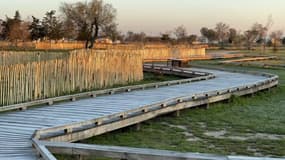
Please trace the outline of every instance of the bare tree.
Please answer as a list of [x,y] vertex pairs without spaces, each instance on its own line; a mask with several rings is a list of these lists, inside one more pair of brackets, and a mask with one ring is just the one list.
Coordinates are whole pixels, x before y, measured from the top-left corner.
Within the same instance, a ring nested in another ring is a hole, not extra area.
[[22,22],[19,24],[15,24],[11,26],[9,36],[9,40],[13,42],[15,42],[16,47],[18,45],[18,41],[24,41],[22,42],[29,40],[30,38],[29,25],[31,25],[27,22]]
[[30,36],[29,27],[29,23],[27,22],[22,21],[21,18],[19,11],[16,11],[15,14],[16,15],[12,18],[7,17],[6,19],[5,26],[5,37],[9,40],[13,42],[16,42],[16,46],[18,41],[24,41],[28,40]]
[[269,17],[268,15],[267,24],[262,28],[261,32],[261,36],[263,41],[263,51],[265,54],[266,46],[266,39],[268,35],[269,30],[270,30],[274,23],[272,16],[271,14]]
[[216,28],[215,28],[216,30],[218,39],[220,44],[221,44],[221,48],[224,48],[224,44],[227,39],[228,39],[229,35],[229,29],[230,29],[229,25],[226,24],[222,22],[216,24]]
[[235,38],[234,39],[233,44],[236,46],[242,47],[243,43],[243,42],[247,41],[244,39],[246,39],[244,35],[243,35],[241,31],[238,31],[236,34]]
[[4,29],[5,23],[1,18],[0,20],[0,40],[4,40],[5,39],[4,34]]
[[88,2],[79,2],[71,4],[67,3],[63,3],[60,8],[64,16],[65,20],[68,20],[73,22],[78,30],[85,36],[86,42],[86,48],[93,48],[95,40],[98,38],[100,29],[104,27],[114,23],[116,16],[116,11],[111,4],[104,3],[102,0],[92,0]]
[[253,47],[251,46],[258,41],[262,42],[263,44],[263,38],[265,38],[266,41],[266,37],[263,37],[263,36],[267,34],[267,30],[266,27],[265,27],[261,24],[256,23],[254,24],[253,25],[250,30],[246,31],[244,34],[246,40],[247,46],[249,50]]
[[185,26],[181,25],[182,26],[178,26],[178,27],[174,29],[174,33],[178,41],[185,41],[187,38],[188,33],[187,32],[187,28],[186,30]]
[[273,24],[274,23],[271,15],[268,17],[267,23],[265,25],[258,23],[256,23],[253,25],[251,30],[255,32],[258,32],[257,42],[261,44],[263,51],[264,53],[266,49],[266,45],[268,34],[268,33]]
[[229,43],[234,44],[235,44],[236,38],[237,40],[238,33],[236,29],[232,28],[230,28],[229,31]]
[[112,24],[104,26],[102,29],[102,35],[111,39],[112,41],[121,40],[123,39],[122,36],[121,32],[118,31],[118,25],[114,23],[112,23]]
[[253,43],[255,43],[257,41],[259,33],[257,32],[259,31],[253,30],[248,30],[244,32],[244,36],[245,36],[246,43],[248,50],[251,50],[252,48]]
[[284,31],[279,30],[277,31],[275,31],[270,34],[271,41],[273,45],[273,48],[274,52],[278,51],[278,46],[280,46],[282,42],[283,32]]
[[74,40],[78,39],[79,32],[76,28],[76,25],[69,19],[66,20],[62,22],[62,26],[63,36],[68,39],[70,40]]

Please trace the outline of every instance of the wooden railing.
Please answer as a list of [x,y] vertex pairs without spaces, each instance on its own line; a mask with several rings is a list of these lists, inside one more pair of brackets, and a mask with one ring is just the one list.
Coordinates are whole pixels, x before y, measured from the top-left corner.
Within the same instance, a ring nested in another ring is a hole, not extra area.
[[44,153],[44,160],[57,160],[52,154],[56,154],[76,156],[81,157],[79,156],[92,157],[102,157],[119,159],[132,160],[192,160],[266,160],[284,160],[284,158],[269,158],[259,157],[237,156],[231,156],[200,153],[188,153],[190,152],[185,153],[173,151],[153,149],[141,148],[124,147],[118,146],[112,146],[96,145],[73,143],[55,142],[39,141],[35,139],[33,141],[37,148],[40,153]]
[[[66,142],[73,142],[88,138],[118,129],[139,123],[153,118],[160,115],[179,111],[188,108],[204,105],[208,106],[209,104],[229,99],[234,95],[241,96],[250,94],[277,86],[279,77],[275,75],[264,73],[242,71],[244,73],[257,75],[267,77],[265,80],[261,80],[249,85],[235,87],[192,95],[177,97],[146,106],[141,107],[125,112],[115,114],[100,118],[77,123],[69,124],[62,126],[41,129],[36,131],[33,137],[33,143],[42,155],[42,157],[47,157],[46,160],[54,160],[54,158],[48,149],[49,149],[54,153],[61,153],[70,154],[69,150],[75,150],[79,149],[88,155],[92,155],[94,153],[102,153],[104,156],[112,158],[129,158],[125,155],[139,154],[138,157],[150,156],[151,158],[176,159],[182,158],[189,159],[207,159],[214,160],[222,158],[228,159],[243,158],[247,157],[218,156],[216,155],[198,154],[189,153],[187,154],[176,152],[174,157],[169,155],[168,153],[175,153],[170,151],[151,150],[147,153],[145,149],[136,149],[132,148],[116,147],[118,150],[114,153],[114,150],[110,149],[102,149],[100,145],[101,151],[98,151],[98,146],[94,145],[84,145],[78,144],[39,142],[41,141]],[[145,68],[149,70],[165,72],[187,73],[189,71],[179,68],[170,68],[159,66],[146,65]],[[197,73],[202,77],[199,77],[182,81],[175,81],[174,84],[178,84],[184,82],[189,82],[199,80],[214,78],[214,75],[203,73]],[[168,85],[172,82],[167,82],[162,84],[151,84],[152,87],[159,87],[159,85]],[[117,156],[114,157],[110,156],[110,152]],[[130,149],[136,150],[139,152],[131,152]],[[230,72],[242,72],[241,71],[233,71]],[[193,71],[189,74],[195,74]],[[144,88],[141,85],[140,88]]]
[[[243,96],[241,95],[251,94],[278,85],[278,76],[273,75],[264,73],[250,72],[245,72],[248,73],[267,77],[267,79],[255,82],[254,84],[236,87],[228,88],[227,89],[208,92],[188,96],[178,97],[154,104],[127,111],[127,112],[120,113],[97,119],[62,126],[38,130],[36,133],[36,137],[44,140],[75,141],[80,140],[81,136],[67,136],[67,138],[72,137],[76,139],[64,139],[66,134],[77,134],[76,132],[72,133],[78,129],[76,128],[81,128],[81,131],[92,129],[98,127],[105,127],[114,124],[109,124],[109,122],[114,122],[114,120],[119,119],[123,122],[125,120],[132,123],[140,123],[135,119],[142,114],[143,119],[147,119],[152,118],[158,115],[176,111],[184,108],[188,108],[205,104],[209,104],[215,102],[231,98],[232,95]],[[164,82],[153,84],[149,84],[150,87],[157,87],[165,85],[178,84],[187,83],[200,80],[204,80],[214,78],[214,75],[208,75],[204,73],[204,76],[182,80],[175,81],[169,82]],[[145,66],[149,69],[153,68],[153,70],[167,71],[171,70],[175,72],[187,73],[187,71],[180,69],[167,69],[163,67],[159,67]],[[134,86],[140,89],[146,89],[145,85],[141,85],[139,86]],[[117,127],[111,128],[111,130],[120,128],[120,125],[113,125]],[[131,91],[131,88],[123,88],[123,91]],[[59,136],[49,137],[49,135],[55,135],[59,132]],[[84,125],[88,128],[82,129]],[[150,117],[146,116],[150,112]],[[185,103],[189,105],[181,105]],[[106,130],[102,130],[103,132],[108,131]],[[232,72],[238,72],[237,70]],[[120,90],[122,91],[122,87]],[[177,106],[179,107],[172,107]],[[201,75],[201,73],[198,74]],[[109,91],[112,92],[112,90]],[[95,133],[98,134],[98,132]]]

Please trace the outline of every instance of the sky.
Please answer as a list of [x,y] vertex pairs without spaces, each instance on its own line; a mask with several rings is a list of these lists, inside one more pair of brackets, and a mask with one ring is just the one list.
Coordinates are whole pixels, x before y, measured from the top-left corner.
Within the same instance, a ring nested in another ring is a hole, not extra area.
[[[199,34],[200,28],[203,27],[214,27],[217,22],[224,22],[237,29],[243,31],[251,27],[256,22],[266,24],[268,17],[272,15],[274,23],[272,30],[281,30],[285,31],[285,8],[284,10],[285,0],[105,0],[105,2],[113,5],[113,7],[117,9],[117,22],[121,31],[125,32],[130,31],[141,32],[143,31],[151,35],[157,35],[172,30],[180,25],[184,25],[187,29],[189,34]],[[19,10],[23,19],[33,15],[37,17],[43,17],[46,11],[53,10],[58,10],[61,3],[64,2],[77,2],[82,0],[1,0],[0,5],[0,18],[4,18],[5,15],[14,16],[15,10]]]

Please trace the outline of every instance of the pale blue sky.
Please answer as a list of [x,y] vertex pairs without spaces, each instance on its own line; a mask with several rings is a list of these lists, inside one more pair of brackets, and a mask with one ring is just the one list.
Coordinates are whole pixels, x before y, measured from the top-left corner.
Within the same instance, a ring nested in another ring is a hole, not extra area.
[[[274,21],[273,31],[274,30],[280,29],[285,31],[285,0],[105,0],[105,2],[111,3],[118,10],[118,17],[117,21],[119,24],[119,28],[123,31],[133,30],[134,31],[144,31],[149,34],[158,34],[165,31],[171,30],[177,26],[182,24],[187,28],[189,33],[199,33],[199,31],[202,26],[213,27],[217,22],[222,21],[227,23],[241,30],[244,30],[250,27],[254,22],[266,23],[268,15],[272,14]],[[58,9],[61,2],[76,2],[81,0],[1,0],[0,5],[0,16],[2,19],[6,15],[10,16],[14,15],[15,10],[20,10],[23,18],[33,15],[38,17],[42,17],[46,11],[53,9]]]

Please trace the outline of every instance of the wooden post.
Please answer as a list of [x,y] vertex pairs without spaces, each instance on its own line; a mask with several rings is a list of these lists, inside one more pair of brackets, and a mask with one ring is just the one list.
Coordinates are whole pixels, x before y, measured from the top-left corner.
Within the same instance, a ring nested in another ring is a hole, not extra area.
[[72,128],[68,128],[63,131],[67,134],[74,132],[73,131],[73,129]]
[[78,160],[83,160],[83,156],[81,155],[77,155],[76,158]]
[[18,110],[22,111],[26,111],[27,109],[27,107],[25,106],[23,107],[22,107]]
[[210,107],[210,103],[206,104],[206,109],[209,109]]
[[48,104],[49,106],[53,105],[53,101],[49,101]]
[[135,130],[138,131],[142,130],[141,129],[141,123],[137,123],[135,126]]
[[174,116],[176,117],[180,117],[180,110],[178,110],[174,112]]
[[207,111],[210,107],[210,104],[208,103],[204,105],[203,104],[203,109],[204,107]]
[[77,98],[73,97],[71,99],[72,102],[76,101],[76,99]]

